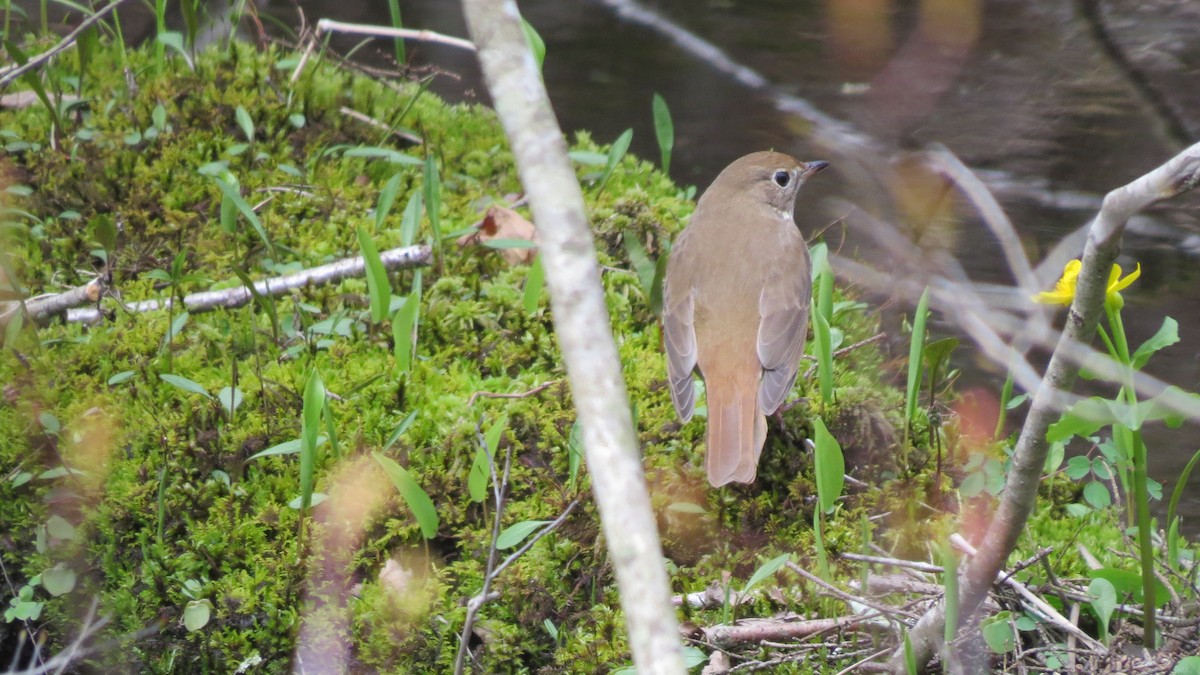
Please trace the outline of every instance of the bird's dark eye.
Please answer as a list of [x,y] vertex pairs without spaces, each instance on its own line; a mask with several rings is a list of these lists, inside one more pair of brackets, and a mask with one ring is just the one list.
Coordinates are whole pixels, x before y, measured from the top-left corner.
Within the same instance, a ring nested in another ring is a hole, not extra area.
[[787,187],[790,181],[791,177],[789,173],[783,170],[779,170],[774,173],[773,178],[774,182],[780,187]]

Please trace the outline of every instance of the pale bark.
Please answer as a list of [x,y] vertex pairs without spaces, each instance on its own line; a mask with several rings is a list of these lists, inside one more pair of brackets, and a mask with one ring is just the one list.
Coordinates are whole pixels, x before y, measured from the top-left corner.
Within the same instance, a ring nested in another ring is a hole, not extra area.
[[[972,614],[995,582],[997,574],[1014,548],[1033,508],[1048,448],[1046,433],[1049,426],[1058,419],[1061,408],[1057,403],[1061,393],[1070,388],[1079,372],[1079,363],[1067,355],[1071,347],[1091,341],[1102,313],[1109,272],[1119,252],[1120,242],[1126,223],[1136,213],[1159,201],[1175,197],[1196,187],[1200,182],[1200,144],[1195,144],[1154,171],[1107,194],[1100,211],[1091,224],[1075,295],[1065,326],[1041,384],[1034,392],[1029,413],[1018,438],[1012,463],[997,510],[981,540],[978,552],[960,575],[959,615],[962,621]],[[909,633],[917,664],[922,668],[941,647],[946,605],[939,601]],[[903,648],[897,648],[890,662],[895,672],[905,671]]]
[[[326,284],[364,275],[365,265],[362,256],[356,256],[282,276],[263,279],[254,282],[255,290],[264,297],[277,297],[299,288]],[[245,286],[236,286],[225,289],[199,292],[185,296],[182,303],[187,312],[196,313],[217,309],[239,307],[249,303],[253,296]],[[394,270],[429,265],[431,249],[426,244],[389,249],[379,253],[385,270]],[[73,290],[53,298],[63,298],[53,306],[58,313],[66,310],[66,319],[72,322],[95,323],[103,318],[103,313],[97,308],[68,308],[97,300],[79,295]],[[173,297],[164,300],[152,299],[127,303],[123,305],[128,312],[139,313],[166,308],[175,304]],[[27,301],[31,313],[40,321],[48,318],[53,314],[41,310],[34,312],[33,301]]]
[[532,53],[526,45],[516,3],[511,0],[464,0],[464,12],[472,39],[477,45],[484,78],[506,133],[539,230],[555,326],[582,429],[587,463],[620,593],[637,672],[644,674],[685,673],[675,612],[671,604],[668,580],[633,427],[618,354],[613,337],[583,197]]

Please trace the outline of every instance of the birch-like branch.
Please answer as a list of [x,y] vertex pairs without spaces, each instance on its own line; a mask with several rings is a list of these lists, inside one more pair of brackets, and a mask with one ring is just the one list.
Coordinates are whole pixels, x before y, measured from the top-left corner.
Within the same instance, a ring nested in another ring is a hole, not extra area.
[[[1117,256],[1125,224],[1137,212],[1159,201],[1183,194],[1200,184],[1200,146],[1198,142],[1158,168],[1136,180],[1107,194],[1100,211],[1091,224],[1074,299],[1064,328],[1041,385],[1034,391],[1030,409],[1017,441],[1011,466],[998,508],[981,540],[978,555],[973,557],[960,577],[959,616],[965,620],[979,606],[1014,547],[1036,502],[1036,495],[1048,448],[1046,430],[1058,417],[1061,410],[1055,400],[1073,384],[1081,365],[1067,356],[1068,346],[1091,342],[1103,307],[1109,273]],[[945,621],[945,602],[939,602],[924,615],[910,633],[910,642],[919,667],[923,668],[940,647]],[[893,653],[891,664],[895,672],[905,672],[903,648]]]
[[325,19],[320,19],[317,24],[317,35],[331,32],[403,39],[427,42],[446,45],[475,52],[475,44],[471,41],[426,30],[417,30],[375,25],[349,23]]
[[[23,304],[27,317],[35,323],[42,323],[54,316],[63,314],[71,308],[98,303],[107,289],[107,285],[101,277],[96,277],[87,283],[57,294],[39,296],[25,300]],[[0,324],[7,323],[13,314],[21,310],[22,303],[16,302],[0,311]]]
[[[255,290],[261,295],[267,297],[277,297],[299,288],[334,283],[347,278],[363,276],[365,267],[362,256],[355,256],[291,274],[259,280],[254,283]],[[215,309],[239,307],[249,303],[253,296],[243,285],[220,290],[199,292],[187,295],[183,300],[184,309],[192,313],[210,311]],[[426,244],[391,249],[381,252],[380,257],[386,270],[393,270],[428,265],[430,260],[430,248]],[[133,313],[147,312],[169,307],[175,303],[173,297],[163,300],[153,299],[127,303],[123,307]],[[97,308],[79,308],[67,310],[67,320],[95,324],[103,318],[103,313]]]
[[582,429],[586,458],[625,614],[635,666],[644,675],[684,673],[681,644],[661,548],[635,436],[620,363],[612,332],[581,190],[534,58],[525,40],[516,3],[512,0],[463,0],[464,12],[472,39],[477,46],[484,79],[506,133],[539,230],[555,326]]

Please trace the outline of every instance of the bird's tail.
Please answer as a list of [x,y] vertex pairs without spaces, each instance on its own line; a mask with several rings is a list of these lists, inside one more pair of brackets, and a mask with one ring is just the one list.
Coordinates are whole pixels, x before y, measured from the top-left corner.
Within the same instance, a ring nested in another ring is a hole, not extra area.
[[749,376],[740,374],[729,377],[706,377],[707,404],[708,410],[706,468],[710,484],[717,488],[729,482],[751,483],[755,479],[758,459],[764,445],[766,433],[766,420],[758,405],[758,369],[745,369]]

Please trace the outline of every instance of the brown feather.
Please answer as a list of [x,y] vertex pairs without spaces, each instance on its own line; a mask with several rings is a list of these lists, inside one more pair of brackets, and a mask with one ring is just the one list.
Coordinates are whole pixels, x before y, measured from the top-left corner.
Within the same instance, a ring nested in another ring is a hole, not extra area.
[[[698,369],[706,381],[708,413],[706,469],[712,485],[753,481],[766,436],[765,416],[779,408],[794,385],[806,338],[811,285],[807,247],[792,218],[797,190],[811,173],[824,167],[824,163],[803,164],[781,153],[765,152],[744,156],[725,169],[702,196],[688,226],[678,238],[669,258],[664,287],[663,333],[672,401],[684,422],[694,413],[693,372]],[[781,171],[787,173],[787,180],[778,180]]]

